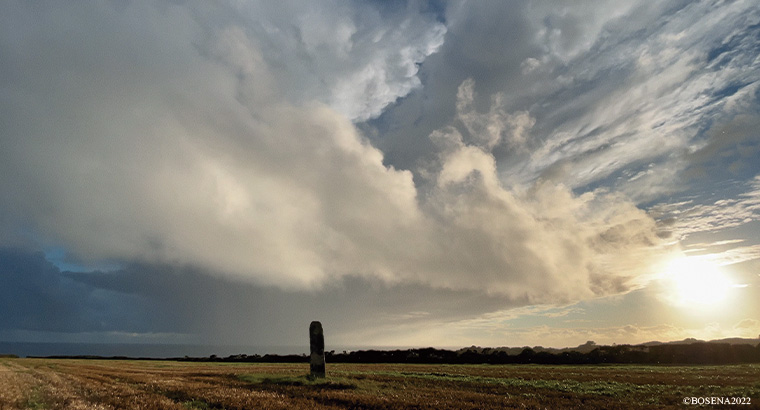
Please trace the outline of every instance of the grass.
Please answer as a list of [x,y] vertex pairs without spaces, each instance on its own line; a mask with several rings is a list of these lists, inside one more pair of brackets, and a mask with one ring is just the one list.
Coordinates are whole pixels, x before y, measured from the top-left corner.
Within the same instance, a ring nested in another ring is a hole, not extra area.
[[25,403],[24,408],[31,410],[40,410],[45,409],[48,407],[45,401],[42,393],[40,387],[35,387],[30,391]]
[[357,384],[351,382],[346,378],[315,378],[309,374],[298,376],[275,376],[268,374],[255,373],[255,374],[239,374],[237,378],[253,385],[266,386],[274,385],[277,386],[304,386],[323,390],[327,389],[338,390],[354,389],[358,388]]
[[585,394],[592,394],[616,397],[620,397],[636,393],[661,393],[665,387],[653,385],[637,385],[630,383],[599,381],[580,382],[568,379],[558,380],[528,380],[521,378],[502,378],[475,376],[451,375],[439,373],[391,373],[386,374],[393,376],[420,378],[436,381],[445,381],[462,382],[474,384],[495,384],[513,388],[544,389]]
[[[586,381],[578,381],[570,379],[555,380],[533,379],[525,379],[520,377],[504,378],[437,373],[393,372],[367,372],[366,374],[387,376],[403,378],[414,378],[435,381],[445,381],[462,383],[499,385],[511,388],[546,389],[556,391],[617,397],[623,397],[635,394],[662,394],[669,390],[671,386],[656,384],[639,384],[600,380]],[[696,388],[680,389],[685,393],[693,394],[698,393],[703,394],[721,390],[720,386],[706,385],[701,385]],[[760,391],[757,387],[728,389],[734,394],[755,395],[760,395]]]
[[752,402],[741,409],[760,408],[760,365],[722,366],[639,366],[434,365],[372,364],[328,364],[328,378],[315,379],[308,376],[308,364],[250,364],[31,359],[1,359],[0,364],[0,410],[90,408],[118,409],[125,408],[162,409],[401,409],[545,409],[581,408],[588,409],[627,408],[660,409],[684,408],[683,397],[750,397]]
[[193,409],[206,410],[215,409],[216,407],[202,400],[195,399],[191,400],[182,402],[182,404],[185,408],[189,409]]

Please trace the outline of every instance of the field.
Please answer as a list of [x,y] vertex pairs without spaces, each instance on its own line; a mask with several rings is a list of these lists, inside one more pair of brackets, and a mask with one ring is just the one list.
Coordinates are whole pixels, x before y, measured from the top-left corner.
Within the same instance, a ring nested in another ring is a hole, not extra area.
[[725,397],[748,398],[752,402],[747,405],[708,405],[707,408],[760,408],[760,365],[713,366],[623,366],[455,365],[328,364],[328,379],[310,380],[307,376],[308,364],[237,364],[146,361],[24,359],[0,359],[0,410],[21,409],[403,409],[525,409],[706,408],[698,405],[683,405],[684,397]]

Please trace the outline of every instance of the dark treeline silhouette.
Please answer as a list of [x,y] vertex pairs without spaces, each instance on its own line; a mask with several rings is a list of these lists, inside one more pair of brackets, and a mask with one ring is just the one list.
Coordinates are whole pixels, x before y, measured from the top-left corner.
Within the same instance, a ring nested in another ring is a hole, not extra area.
[[[599,346],[587,352],[573,350],[557,352],[525,348],[517,354],[510,354],[503,349],[479,348],[474,347],[462,349],[456,351],[432,348],[426,348],[399,350],[365,350],[337,353],[333,351],[325,352],[327,363],[405,363],[428,364],[673,364],[721,364],[760,363],[760,345],[698,342],[689,344],[627,345]],[[225,357],[219,356],[170,358],[168,360],[202,362],[302,363],[306,363],[310,360],[308,355],[252,355],[241,354]],[[47,356],[51,358],[105,359],[135,359],[122,356],[107,357],[93,356]],[[152,358],[136,358],[146,360],[167,360]]]
[[587,353],[576,351],[567,351],[556,353],[525,348],[519,354],[513,355],[498,349],[483,349],[471,348],[453,351],[430,348],[387,351],[372,350],[338,353],[329,352],[326,361],[336,363],[408,363],[485,364],[593,364],[614,363],[647,364],[719,364],[756,363],[760,362],[760,344],[754,346],[745,344],[711,343],[695,343],[691,344],[667,344],[652,346],[634,346],[628,345],[600,346]]

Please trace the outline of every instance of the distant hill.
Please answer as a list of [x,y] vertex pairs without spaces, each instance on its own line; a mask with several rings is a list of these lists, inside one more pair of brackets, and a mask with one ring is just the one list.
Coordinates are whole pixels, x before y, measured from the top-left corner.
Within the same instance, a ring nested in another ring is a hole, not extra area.
[[[592,341],[589,341],[576,347],[554,348],[546,348],[541,346],[505,347],[498,347],[494,348],[473,346],[460,349],[456,352],[473,351],[485,354],[497,352],[504,352],[510,355],[516,355],[527,349],[531,349],[537,353],[544,352],[554,354],[559,354],[567,352],[577,352],[586,354],[602,346]],[[652,341],[640,344],[630,346],[644,346],[648,347],[662,345],[686,345],[694,343],[728,344],[733,345],[745,345],[757,346],[760,342],[760,338],[734,338],[717,339],[706,341],[693,338],[689,338],[679,341],[662,342],[658,341]]]
[[698,343],[709,343],[716,344],[718,343],[734,345],[743,345],[745,344],[755,346],[760,342],[760,338],[732,338],[718,339],[706,341],[698,339],[692,338],[689,338],[679,341],[661,342],[657,341],[653,341],[641,344],[641,345],[646,346],[669,345],[674,345]]
[[532,349],[535,353],[544,352],[554,354],[560,354],[566,352],[573,352],[588,353],[599,347],[594,341],[590,341],[576,347],[556,348],[547,348],[540,346],[536,346],[532,347],[528,346],[518,347],[498,347],[494,348],[486,347],[486,348],[475,346],[460,349],[456,352],[473,351],[477,351],[478,353],[487,354],[498,352],[503,352],[512,355],[517,355],[526,349]]

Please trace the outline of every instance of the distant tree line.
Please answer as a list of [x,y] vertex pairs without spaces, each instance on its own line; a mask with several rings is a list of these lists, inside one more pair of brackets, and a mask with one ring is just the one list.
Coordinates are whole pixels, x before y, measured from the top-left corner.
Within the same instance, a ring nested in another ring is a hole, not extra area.
[[[331,363],[404,363],[429,364],[616,364],[716,364],[760,363],[760,345],[698,342],[689,344],[628,345],[599,346],[587,352],[573,351],[554,352],[525,348],[517,354],[510,354],[502,349],[478,348],[474,347],[462,349],[456,351],[432,348],[424,348],[400,350],[365,350],[337,353],[333,351],[326,352],[326,362]],[[310,360],[306,354],[296,355],[252,355],[240,354],[226,357],[217,356],[169,358],[168,360],[202,362],[244,362],[267,363],[305,363]],[[53,358],[108,359],[136,359],[122,356],[107,357],[95,356],[47,356]],[[146,360],[167,360],[153,358],[136,358]]]
[[589,364],[617,363],[646,364],[715,364],[760,363],[760,344],[754,346],[745,344],[711,343],[695,343],[691,344],[667,344],[651,346],[634,346],[628,345],[600,346],[589,352],[567,351],[556,353],[525,348],[518,355],[511,355],[500,349],[465,349],[454,351],[430,348],[387,351],[373,350],[327,354],[327,361],[335,363],[416,363],[477,364]]
[[[396,350],[365,350],[337,353],[333,351],[326,352],[326,362],[331,363],[405,363],[428,364],[602,364],[606,363],[635,364],[719,364],[760,363],[760,344],[754,346],[746,344],[712,343],[701,342],[689,344],[666,344],[650,346],[632,345],[599,346],[589,352],[567,351],[556,353],[525,348],[518,354],[509,355],[505,350],[493,349],[467,348],[455,351],[431,348]],[[236,355],[223,358],[213,356],[206,358],[183,358],[177,360],[198,361],[247,362],[308,362],[307,355]]]

